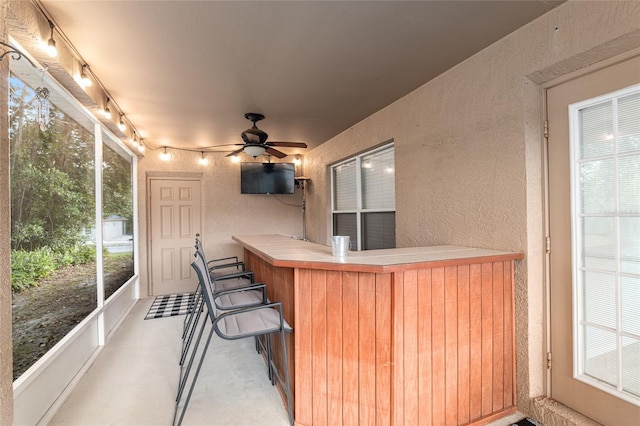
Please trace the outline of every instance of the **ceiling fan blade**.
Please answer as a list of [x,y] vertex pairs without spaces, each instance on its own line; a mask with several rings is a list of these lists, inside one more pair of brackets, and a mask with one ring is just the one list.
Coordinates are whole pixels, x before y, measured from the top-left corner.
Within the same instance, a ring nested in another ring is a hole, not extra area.
[[287,156],[288,155],[284,153],[268,146],[267,145],[265,150],[267,154],[274,156],[278,158],[283,158]]
[[307,144],[302,142],[280,142],[276,141],[272,142],[270,141],[265,144],[271,146],[286,147],[303,148],[307,148]]
[[242,152],[244,149],[245,148],[241,148],[232,152],[225,156],[228,157],[233,156],[238,154]]
[[228,144],[223,144],[213,145],[204,147],[202,148],[206,150],[208,149],[219,148],[223,147],[236,146],[240,147],[245,145],[242,143],[230,143]]

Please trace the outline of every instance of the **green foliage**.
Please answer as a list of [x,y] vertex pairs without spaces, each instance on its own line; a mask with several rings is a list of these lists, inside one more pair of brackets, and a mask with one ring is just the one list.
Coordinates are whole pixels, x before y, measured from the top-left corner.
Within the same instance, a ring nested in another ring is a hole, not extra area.
[[20,250],[12,250],[11,259],[11,282],[13,291],[20,291],[32,286],[37,286],[39,281],[49,276],[57,269],[64,266],[82,264],[92,262],[96,260],[96,251],[95,246],[79,244],[56,250],[49,247],[43,247],[32,251]]
[[12,290],[17,291],[22,290],[31,286],[37,285],[38,280],[47,276],[53,272],[56,267],[55,258],[53,252],[50,248],[44,248],[34,251],[12,250],[11,259],[11,280]]
[[[19,290],[34,285],[60,267],[91,262],[96,258],[95,247],[86,244],[87,238],[85,232],[95,226],[95,157],[93,125],[85,127],[52,104],[50,110],[49,123],[42,129],[37,121],[38,105],[34,90],[13,74],[10,79],[10,118],[9,122],[12,242],[12,289]],[[132,228],[133,206],[131,163],[109,148],[104,148],[103,177],[103,216],[116,215],[127,219],[128,228]]]
[[10,104],[10,170],[12,226],[12,249],[31,250],[46,247],[59,251],[83,241],[82,231],[95,223],[95,174],[93,134],[52,105],[49,124],[43,132],[35,120],[37,108],[33,89],[13,76],[10,80],[11,91]]

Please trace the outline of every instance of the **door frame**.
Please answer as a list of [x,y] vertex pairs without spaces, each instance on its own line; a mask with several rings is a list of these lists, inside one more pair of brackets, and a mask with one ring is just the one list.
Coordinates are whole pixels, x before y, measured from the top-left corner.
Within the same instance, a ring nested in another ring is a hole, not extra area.
[[549,116],[547,93],[549,89],[562,84],[602,70],[608,67],[640,55],[640,48],[636,48],[615,56],[600,61],[584,68],[545,82],[539,85],[542,133],[541,143],[542,155],[542,203],[543,207],[544,233],[542,244],[544,258],[543,262],[544,296],[544,348],[543,361],[546,365],[544,381],[545,397],[552,398],[551,359],[551,272],[550,264],[551,260],[550,231],[550,196],[548,129],[547,125]]
[[146,228],[145,226],[146,238],[145,244],[146,250],[146,274],[147,278],[146,287],[147,296],[152,295],[152,249],[151,238],[152,232],[151,225],[152,227],[151,194],[151,180],[195,181],[200,181],[200,215],[201,219],[200,234],[204,235],[205,226],[204,223],[204,207],[205,203],[204,194],[204,174],[192,172],[172,172],[148,171],[146,174],[146,180],[145,184],[146,194],[145,198],[146,206]]

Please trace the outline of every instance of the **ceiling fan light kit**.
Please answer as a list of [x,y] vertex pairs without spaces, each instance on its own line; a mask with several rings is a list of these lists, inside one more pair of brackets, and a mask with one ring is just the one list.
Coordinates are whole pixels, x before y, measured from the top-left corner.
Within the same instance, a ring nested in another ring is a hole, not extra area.
[[253,123],[252,127],[241,133],[241,137],[244,143],[241,148],[234,151],[226,156],[233,157],[239,153],[244,152],[255,158],[265,153],[278,158],[283,158],[288,155],[274,148],[274,146],[283,147],[307,148],[306,143],[298,142],[267,142],[268,134],[257,127],[256,123],[266,117],[262,113],[244,113],[244,117]]
[[249,143],[247,143],[244,148],[244,152],[251,156],[255,158],[265,153],[265,147],[259,144]]

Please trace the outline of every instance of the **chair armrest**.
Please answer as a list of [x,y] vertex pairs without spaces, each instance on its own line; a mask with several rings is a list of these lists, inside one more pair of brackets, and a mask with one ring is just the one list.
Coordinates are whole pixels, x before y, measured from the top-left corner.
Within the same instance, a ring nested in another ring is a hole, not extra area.
[[255,283],[249,286],[241,287],[230,289],[223,290],[214,292],[213,295],[214,300],[221,296],[227,295],[228,294],[237,293],[254,290],[259,290],[262,294],[262,304],[266,304],[269,303],[267,296],[266,284],[262,282],[258,283]]
[[253,284],[254,277],[254,273],[251,271],[242,271],[235,273],[227,274],[219,276],[210,277],[212,284],[214,284],[216,280],[217,281],[229,279],[240,278],[245,277],[250,279]]
[[[212,260],[207,262],[207,266],[209,270],[228,268],[235,267],[236,269],[244,271],[245,270],[245,266],[243,261],[238,261],[237,255],[232,257],[223,258]],[[228,261],[226,260],[233,260],[235,261],[217,264],[216,262]]]
[[254,283],[248,286],[246,286],[218,291],[213,294],[213,298],[223,295],[233,293],[246,291],[251,290],[260,290],[264,293],[266,299],[266,284],[262,282],[258,283]]

